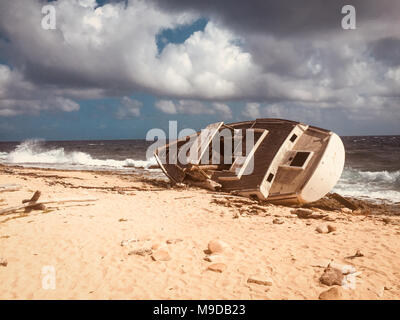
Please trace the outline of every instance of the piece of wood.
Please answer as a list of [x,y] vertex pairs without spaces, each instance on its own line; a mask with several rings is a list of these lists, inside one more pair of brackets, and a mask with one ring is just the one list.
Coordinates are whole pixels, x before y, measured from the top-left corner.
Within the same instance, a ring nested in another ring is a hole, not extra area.
[[193,198],[193,196],[185,196],[181,197],[176,197],[174,198],[175,200],[180,199],[184,199]]
[[216,198],[220,198],[235,199],[240,201],[241,200],[254,203],[258,203],[258,201],[248,198],[241,196],[232,195],[228,194],[213,194],[212,197]]
[[33,206],[27,207],[25,208],[24,212],[27,213],[28,213],[34,210],[42,210],[42,211],[46,210],[46,206],[44,204],[40,204],[34,203]]
[[188,179],[187,184],[198,187],[213,191],[217,191],[221,186],[220,184],[212,180],[208,179],[207,179],[203,181],[195,181],[189,180]]
[[332,198],[336,200],[343,205],[348,208],[352,210],[355,210],[359,207],[352,202],[348,200],[336,193],[332,193],[331,196]]
[[76,202],[87,202],[96,201],[99,199],[95,198],[90,198],[88,199],[56,199],[43,201],[32,203],[27,203],[17,206],[5,208],[1,210],[0,211],[0,215],[3,215],[8,213],[12,213],[21,209],[29,208],[30,207],[34,207],[38,205],[52,204],[55,203]]
[[211,179],[210,175],[209,175],[200,168],[197,166],[193,166],[187,170],[186,173],[193,177],[196,180],[203,181],[209,179]]
[[0,185],[0,192],[8,192],[17,191],[21,189],[21,186],[16,184],[4,184]]
[[22,203],[26,203],[28,202],[33,203],[38,202],[36,201],[40,198],[41,194],[41,191],[37,190],[31,198],[32,199],[26,199],[22,200]]
[[202,164],[198,165],[195,165],[191,168],[196,168],[200,169],[204,171],[211,170],[218,170],[219,166],[214,164],[215,165],[211,164],[200,165]]

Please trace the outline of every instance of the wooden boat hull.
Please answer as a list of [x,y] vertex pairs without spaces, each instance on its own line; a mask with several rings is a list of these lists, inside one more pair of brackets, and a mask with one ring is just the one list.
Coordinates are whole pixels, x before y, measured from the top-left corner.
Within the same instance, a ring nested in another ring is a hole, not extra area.
[[[339,136],[328,130],[306,125],[299,122],[280,119],[257,119],[257,120],[225,124],[221,122],[209,126],[204,130],[193,135],[169,143],[157,149],[155,153],[155,157],[160,167],[170,180],[176,183],[211,182],[218,185],[221,191],[229,192],[248,197],[254,197],[276,203],[304,203],[316,201],[321,198],[334,187],[341,175],[344,166],[345,152],[343,144]],[[244,132],[240,147],[236,146],[236,132]],[[250,144],[246,139],[252,135],[254,139]],[[232,146],[233,153],[226,152]],[[229,137],[229,131],[235,138]]]

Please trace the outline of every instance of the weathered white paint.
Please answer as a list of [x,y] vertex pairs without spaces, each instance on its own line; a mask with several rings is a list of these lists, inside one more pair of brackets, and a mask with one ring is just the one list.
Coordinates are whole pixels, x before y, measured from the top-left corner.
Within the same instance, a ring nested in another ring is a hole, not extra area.
[[339,136],[334,133],[332,133],[325,151],[318,166],[302,190],[299,195],[299,201],[304,203],[318,200],[324,196],[333,189],[340,177],[344,168],[345,156],[345,151],[344,146]]

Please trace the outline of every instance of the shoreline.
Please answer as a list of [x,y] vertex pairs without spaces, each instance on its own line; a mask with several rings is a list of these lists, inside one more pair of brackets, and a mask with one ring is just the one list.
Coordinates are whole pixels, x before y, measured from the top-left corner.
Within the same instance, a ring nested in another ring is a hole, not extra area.
[[[122,172],[123,169],[119,170],[114,169],[106,170],[65,169],[47,168],[31,167],[19,165],[0,164],[0,171],[5,170],[8,168],[35,170],[42,171],[66,172],[87,173],[91,173],[100,175],[125,176],[131,176],[138,177],[147,181],[164,182],[170,185],[171,189],[173,186],[169,179],[164,176],[160,168],[161,177],[154,177],[144,174],[146,169],[142,168],[133,168],[132,172]],[[367,199],[362,197],[369,197],[367,196],[357,197],[347,196],[343,197],[357,203],[363,208],[376,209],[380,212],[382,208],[387,208],[388,214],[391,211],[396,214],[400,214],[400,202],[396,202],[385,199]],[[333,203],[331,206],[333,210],[343,208],[343,206],[337,203]],[[307,204],[300,207],[312,207],[314,203]],[[324,197],[321,200],[328,198],[332,191]],[[154,170],[159,168],[150,168],[148,169]],[[315,203],[319,204],[320,200]]]
[[[257,202],[249,199],[187,186],[175,188],[169,182],[132,174],[118,174],[101,171],[79,171],[44,169],[0,165],[0,185],[15,184],[21,186],[18,191],[0,193],[0,210],[20,204],[23,199],[29,199],[36,190],[41,190],[43,200],[97,198],[93,203],[72,203],[50,204],[44,209],[27,212],[23,210],[0,216],[0,258],[7,261],[7,266],[0,266],[0,299],[318,299],[319,295],[332,287],[321,282],[321,277],[330,262],[354,267],[357,272],[355,289],[333,285],[339,288],[343,299],[400,299],[400,275],[397,268],[400,263],[400,216],[394,208],[369,207],[356,212],[334,205],[326,199],[309,207],[310,215],[305,218],[296,213],[296,208]],[[43,266],[53,266],[56,273],[56,285],[54,289],[43,289]],[[212,240],[220,241],[227,245],[221,254],[211,254],[207,251]]]

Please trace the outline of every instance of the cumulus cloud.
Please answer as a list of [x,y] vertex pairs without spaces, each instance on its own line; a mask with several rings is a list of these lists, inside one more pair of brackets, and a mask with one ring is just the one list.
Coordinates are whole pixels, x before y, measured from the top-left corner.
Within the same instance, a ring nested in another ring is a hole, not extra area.
[[256,118],[260,118],[261,115],[260,110],[260,104],[258,103],[247,103],[245,107],[242,112],[242,115],[246,117],[256,119]]
[[232,113],[230,108],[227,104],[219,103],[213,103],[209,105],[199,101],[193,100],[180,100],[176,102],[169,100],[160,100],[155,103],[156,108],[164,113],[169,114],[187,114],[191,115],[212,114],[218,114],[225,119],[229,119],[232,118]]
[[8,66],[0,64],[0,116],[6,117],[9,116],[14,116],[26,113],[33,114],[38,114],[42,110],[57,110],[67,112],[79,111],[80,107],[79,104],[72,100],[59,95],[57,95],[57,91],[46,89],[40,89],[32,83],[25,80],[22,74],[17,71],[11,70]]
[[170,114],[175,114],[177,113],[177,109],[174,102],[169,100],[160,100],[155,103],[155,107],[159,110],[165,113]]
[[143,103],[139,101],[125,96],[121,100],[121,105],[117,110],[115,115],[117,119],[128,119],[134,117],[139,117],[140,115],[140,109],[143,105]]
[[216,113],[211,109],[207,108],[202,102],[193,100],[180,100],[175,103],[170,100],[161,100],[156,102],[155,107],[161,111],[168,114],[191,114],[195,115],[202,114],[211,114]]
[[213,103],[213,107],[216,111],[216,112],[220,113],[223,118],[226,119],[230,119],[233,117],[232,112],[230,108],[227,104],[221,103]]
[[[399,3],[391,1],[354,0],[352,4],[357,8],[357,29],[344,31],[340,28],[341,15],[340,10],[345,1],[312,0],[307,2],[307,11],[304,6],[305,2],[257,0],[249,4],[242,1],[190,1],[184,0],[111,2],[99,7],[94,0],[60,0],[51,2],[57,9],[57,30],[45,30],[41,28],[41,7],[45,2],[16,0],[0,2],[0,33],[4,36],[0,42],[2,57],[13,66],[13,71],[0,71],[0,81],[14,77],[18,81],[7,81],[7,85],[0,88],[2,115],[10,115],[52,108],[69,111],[77,110],[74,100],[118,96],[128,96],[134,92],[146,92],[163,98],[154,106],[166,114],[219,114],[227,118],[233,117],[227,101],[238,100],[290,108],[349,110],[349,115],[364,109],[391,113],[399,111],[400,81],[398,50],[400,40]],[[157,48],[156,37],[163,30],[190,24],[200,17],[206,17],[210,19],[204,31],[197,31],[182,43],[167,43],[160,53]],[[249,103],[241,112],[252,117],[263,115],[261,106]],[[133,116],[141,114],[139,108],[133,106],[126,115]]]

